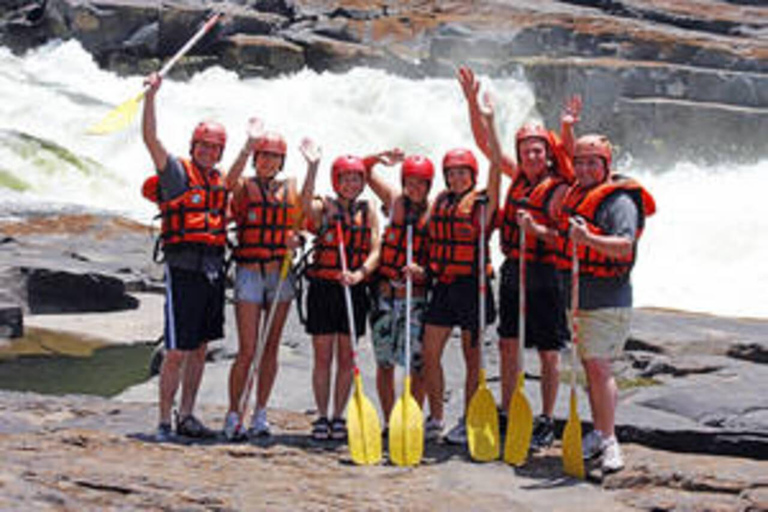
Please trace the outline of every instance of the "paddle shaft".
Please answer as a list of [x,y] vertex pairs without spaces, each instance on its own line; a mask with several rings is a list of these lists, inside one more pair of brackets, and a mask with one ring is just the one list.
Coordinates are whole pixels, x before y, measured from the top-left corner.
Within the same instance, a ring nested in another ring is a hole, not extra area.
[[410,376],[411,352],[411,328],[412,286],[412,279],[410,269],[412,262],[413,236],[413,225],[409,221],[406,228],[407,236],[406,259],[406,265],[409,270],[406,274],[406,294],[405,317],[405,375]]
[[[357,352],[356,343],[357,337],[356,328],[354,320],[354,312],[351,291],[349,285],[345,284],[343,286],[351,340],[353,364],[355,375],[359,374],[359,370],[357,360]],[[341,222],[339,221],[336,225],[338,244],[342,273],[347,273],[347,262],[345,246]]]
[[578,247],[576,243],[572,241],[572,257],[571,280],[571,321],[572,339],[571,362],[572,367],[571,372],[571,387],[575,390],[576,382],[576,369],[577,361],[576,346],[579,340],[578,316],[579,302],[579,266]]
[[[221,11],[212,15],[205,23],[171,58],[161,69],[158,73],[160,77],[164,77],[171,69],[184,55],[190,51],[193,46],[209,32],[222,16]],[[149,88],[149,84],[144,87],[143,93],[146,93]]]
[[484,200],[480,205],[480,220],[479,225],[480,231],[478,239],[479,247],[479,315],[478,349],[480,353],[480,369],[485,369],[485,363],[482,345],[486,324],[486,233],[485,228],[486,204]]
[[519,225],[519,300],[518,323],[518,373],[523,372],[525,367],[524,363],[525,351],[526,325],[527,308],[526,299],[526,235],[525,230],[522,225]]

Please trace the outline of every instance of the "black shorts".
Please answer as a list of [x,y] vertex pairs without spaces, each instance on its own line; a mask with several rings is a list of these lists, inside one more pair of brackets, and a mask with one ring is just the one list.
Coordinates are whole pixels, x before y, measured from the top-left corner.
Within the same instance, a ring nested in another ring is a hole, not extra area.
[[[463,330],[474,332],[479,328],[479,286],[476,277],[461,277],[448,284],[437,282],[432,291],[424,318],[424,323],[445,327],[451,327],[458,326]],[[486,296],[486,325],[492,324],[495,320],[495,307],[489,279]]]
[[[307,313],[306,332],[311,335],[341,334],[350,335],[343,285],[335,281],[311,278],[307,294]],[[361,283],[350,288],[354,312],[354,321],[357,336],[363,336],[366,332],[366,323],[369,307],[367,287],[367,283]]]
[[211,278],[207,273],[166,266],[165,341],[165,349],[189,351],[198,349],[203,343],[223,337],[225,290],[223,271]]
[[[541,351],[563,349],[570,338],[566,318],[565,295],[556,271],[552,266],[528,263],[526,267],[526,337],[525,344],[527,348],[535,348]],[[499,317],[498,333],[501,338],[517,338],[519,329],[519,266],[516,260],[507,259],[501,267],[501,283],[499,289]]]

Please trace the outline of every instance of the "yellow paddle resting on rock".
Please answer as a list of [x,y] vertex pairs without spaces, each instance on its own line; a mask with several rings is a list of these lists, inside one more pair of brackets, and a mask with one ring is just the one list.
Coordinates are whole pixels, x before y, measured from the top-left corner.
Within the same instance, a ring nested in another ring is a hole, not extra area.
[[471,458],[476,461],[484,462],[498,459],[500,454],[500,443],[498,417],[495,399],[487,386],[483,348],[486,314],[486,263],[485,246],[486,236],[484,222],[486,218],[485,202],[481,202],[480,207],[480,219],[482,219],[479,240],[479,327],[476,340],[480,354],[480,364],[478,386],[469,404],[466,417],[467,439]]
[[[350,334],[350,342],[353,347],[354,381],[354,389],[352,398],[347,408],[347,427],[348,441],[351,457],[354,463],[360,465],[366,465],[375,464],[381,461],[382,455],[381,424],[376,410],[370,401],[363,393],[363,385],[357,361],[357,355],[356,350],[357,338],[355,326],[353,305],[349,286],[345,284],[344,291]],[[346,254],[341,223],[337,222],[336,227],[340,259],[343,273],[347,272]]]
[[[121,130],[128,126],[136,115],[139,105],[148,89],[146,86],[140,93],[119,105],[107,114],[102,120],[88,128],[86,133],[92,135],[101,135],[110,133]],[[216,13],[208,19],[205,23],[194,35],[164,66],[158,74],[163,78],[177,62],[181,58],[218,22],[222,15],[221,13]]]
[[533,428],[533,415],[529,400],[525,394],[525,370],[524,359],[527,306],[526,308],[526,264],[525,260],[526,248],[526,234],[521,225],[520,229],[519,274],[518,347],[518,363],[516,383],[513,395],[510,401],[504,453],[504,460],[509,464],[516,466],[524,464],[527,458],[530,447]]
[[[399,466],[413,466],[418,465],[422,458],[424,446],[424,426],[422,410],[411,393],[411,377],[410,373],[411,347],[411,336],[412,279],[410,273],[406,277],[405,350],[405,367],[404,384],[402,394],[393,407],[389,420],[389,455],[392,462]],[[413,223],[407,222],[407,239],[406,264],[409,268],[412,263],[413,237]]]
[[579,263],[577,246],[573,242],[572,247],[571,301],[571,325],[572,335],[571,358],[571,384],[569,416],[563,432],[562,443],[562,451],[563,467],[566,474],[581,479],[585,479],[585,471],[582,448],[582,432],[580,419],[578,413],[576,390],[576,368],[577,364],[576,349],[579,337],[577,316],[579,301]]

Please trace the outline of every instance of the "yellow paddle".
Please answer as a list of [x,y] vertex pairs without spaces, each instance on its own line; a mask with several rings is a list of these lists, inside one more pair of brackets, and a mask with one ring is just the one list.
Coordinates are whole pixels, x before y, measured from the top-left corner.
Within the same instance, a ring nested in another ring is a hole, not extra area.
[[508,415],[508,421],[505,444],[504,459],[508,464],[518,466],[525,463],[529,451],[533,427],[533,416],[529,400],[525,394],[525,372],[524,357],[527,307],[526,306],[526,263],[525,259],[526,247],[526,237],[525,230],[520,225],[519,262],[519,284],[518,337],[519,341],[518,350],[518,364],[515,390],[509,404]]
[[[347,410],[347,420],[348,440],[351,457],[354,463],[361,465],[368,465],[378,463],[382,459],[381,426],[377,411],[363,392],[363,384],[358,365],[356,352],[357,338],[355,326],[353,305],[349,286],[345,284],[344,291],[350,334],[350,342],[353,347],[354,381],[354,390],[352,399],[349,403]],[[341,223],[337,222],[336,227],[340,258],[343,273],[347,271],[346,254]]]
[[[409,272],[406,277],[405,347],[405,370],[403,391],[401,396],[396,402],[390,415],[389,424],[389,453],[391,461],[397,466],[413,466],[418,465],[422,457],[424,445],[424,432],[423,415],[420,407],[411,393],[410,361],[411,357],[411,329],[412,279]],[[413,235],[413,223],[407,222],[407,239],[406,264],[409,268],[412,263]]]
[[485,328],[486,267],[485,242],[486,238],[485,227],[485,202],[481,198],[480,211],[479,262],[479,327],[477,337],[478,349],[480,353],[480,364],[478,386],[469,404],[466,417],[467,438],[469,447],[470,455],[473,460],[483,462],[499,459],[500,447],[498,416],[495,399],[487,386],[483,350],[483,340]]
[[580,420],[578,415],[576,389],[576,367],[577,363],[576,348],[578,341],[578,322],[577,317],[579,301],[579,268],[578,249],[576,244],[572,242],[571,299],[571,326],[572,334],[571,357],[571,386],[569,416],[563,432],[562,443],[562,453],[564,472],[569,475],[581,479],[585,479],[585,471],[582,448],[582,432]]
[[[118,131],[126,127],[133,119],[138,111],[138,107],[149,87],[145,87],[140,93],[119,105],[107,114],[102,120],[88,128],[86,133],[90,135],[101,135]],[[159,73],[161,77],[165,76],[168,72],[177,62],[183,56],[215,25],[222,15],[221,13],[216,13],[210,17],[200,29],[194,35],[164,66]]]

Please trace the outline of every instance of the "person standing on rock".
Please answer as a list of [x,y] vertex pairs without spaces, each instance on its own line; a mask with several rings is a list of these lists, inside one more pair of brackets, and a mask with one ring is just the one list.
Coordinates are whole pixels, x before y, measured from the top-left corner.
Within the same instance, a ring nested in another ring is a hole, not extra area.
[[[612,148],[607,138],[601,135],[586,135],[576,140],[573,162],[576,181],[562,199],[560,225],[567,238],[561,238],[561,267],[570,268],[574,243],[578,248],[579,268],[579,283],[578,312],[575,318],[579,352],[586,372],[590,405],[594,428],[584,439],[582,443],[585,459],[602,455],[601,465],[604,473],[614,472],[623,468],[624,462],[615,433],[615,413],[618,395],[617,385],[611,371],[611,360],[619,354],[629,334],[632,302],[631,270],[635,262],[637,243],[644,229],[646,218],[655,213],[655,200],[637,181],[612,172]],[[570,282],[570,273],[566,273],[566,282]]]
[[[454,325],[460,327],[462,348],[466,369],[464,415],[446,437],[447,441],[454,444],[465,444],[467,439],[465,420],[466,410],[478,384],[480,363],[479,343],[483,342],[479,335],[479,272],[493,273],[489,258],[484,268],[480,268],[478,246],[482,229],[486,232],[486,244],[492,228],[492,221],[498,202],[500,175],[500,157],[492,160],[486,191],[478,190],[478,162],[470,149],[458,148],[449,151],[444,155],[442,166],[447,189],[433,201],[428,223],[429,243],[429,268],[435,281],[424,319],[425,325],[423,345],[424,379],[429,402],[431,416],[425,426],[425,435],[430,439],[438,439],[444,427],[443,407],[444,379],[441,361],[443,352]],[[493,297],[488,286],[486,302],[486,321],[489,325],[496,318]],[[493,113],[490,101],[487,97],[483,123],[493,123]],[[483,203],[485,208],[485,217],[480,216]]]
[[[238,331],[238,353],[230,369],[229,382],[229,409],[224,422],[224,435],[231,440],[241,440],[249,436],[269,436],[271,432],[266,413],[266,405],[276,378],[280,338],[294,293],[294,276],[289,271],[284,284],[280,286],[282,262],[288,250],[297,246],[295,231],[300,209],[295,178],[277,179],[278,174],[283,170],[287,149],[285,139],[278,133],[264,132],[261,120],[254,118],[249,121],[247,140],[227,175],[225,181],[227,188],[232,190],[231,212],[237,226],[237,243],[233,255],[237,263],[235,283],[236,312]],[[250,427],[246,433],[241,416],[245,392],[254,359],[260,349],[262,353],[254,372],[258,377],[256,403]],[[263,345],[259,350],[260,329],[265,329],[271,307],[276,308]],[[256,176],[248,178],[241,177],[247,162],[251,156]]]
[[[378,265],[380,249],[377,216],[367,202],[358,198],[365,188],[366,170],[363,160],[354,156],[339,156],[333,163],[331,169],[332,185],[337,197],[314,197],[315,180],[320,156],[319,150],[312,144],[302,145],[303,153],[309,164],[305,183],[302,192],[302,208],[310,232],[315,235],[313,259],[306,273],[309,279],[307,302],[308,311],[306,329],[312,337],[314,355],[312,381],[318,416],[312,427],[312,438],[316,440],[342,440],[346,438],[346,423],[343,418],[353,378],[353,346],[358,340],[351,340],[343,286],[350,286],[354,313],[355,331],[358,337],[365,334],[368,309],[367,279]],[[342,271],[337,230],[340,223],[347,263],[347,272]],[[335,385],[331,387],[331,373],[334,357],[336,361]],[[332,388],[334,401],[331,420],[327,419]]]
[[[410,275],[412,279],[411,324],[408,328],[411,332],[412,394],[419,405],[423,402],[424,394],[421,372],[422,361],[421,346],[423,323],[429,279],[426,271],[428,263],[427,222],[429,207],[428,198],[434,175],[434,166],[428,158],[418,155],[409,156],[404,159],[401,150],[391,150],[367,157],[364,161],[367,171],[367,183],[385,205],[385,214],[391,221],[384,231],[379,265],[372,284],[373,293],[370,317],[373,344],[377,366],[377,389],[381,406],[387,423],[395,401],[395,364],[405,365],[406,276]],[[376,173],[374,167],[378,163],[393,165],[401,161],[401,191],[396,190]],[[407,225],[412,225],[412,264],[407,266]]]
[[[526,348],[537,348],[541,370],[541,414],[535,419],[531,447],[537,449],[548,447],[554,442],[554,411],[559,385],[559,352],[569,340],[564,294],[555,265],[557,232],[553,222],[548,222],[545,212],[563,196],[573,178],[569,152],[557,136],[540,124],[530,122],[519,129],[515,137],[516,166],[513,159],[505,155],[502,169],[511,170],[512,181],[500,211],[500,239],[501,249],[506,258],[501,268],[501,281],[499,289],[499,338],[501,397],[500,430],[506,433],[507,413],[520,370],[518,334],[519,328],[520,246],[520,227],[526,230],[526,250],[524,256],[526,263]],[[460,68],[459,78],[469,106],[471,123],[478,146],[490,155],[489,134],[483,130],[477,98],[479,85],[470,68]],[[562,120],[563,140],[573,143],[572,127],[580,112],[582,102],[575,96],[567,104]],[[539,232],[529,228],[533,217],[543,224]]]
[[211,121],[200,122],[193,131],[190,146],[190,158],[181,158],[170,155],[158,138],[156,129],[155,98],[163,79],[155,72],[144,81],[148,87],[144,100],[142,127],[143,139],[152,159],[158,178],[157,196],[162,218],[161,242],[165,258],[166,303],[165,308],[165,355],[160,371],[158,440],[167,440],[172,436],[171,413],[176,392],[181,382],[182,392],[176,420],[176,434],[197,438],[213,437],[215,433],[203,425],[192,413],[203,372],[208,342],[223,337],[224,310],[224,257],[226,241],[227,188],[223,178],[216,166],[222,156],[226,142],[226,132],[221,124]]

